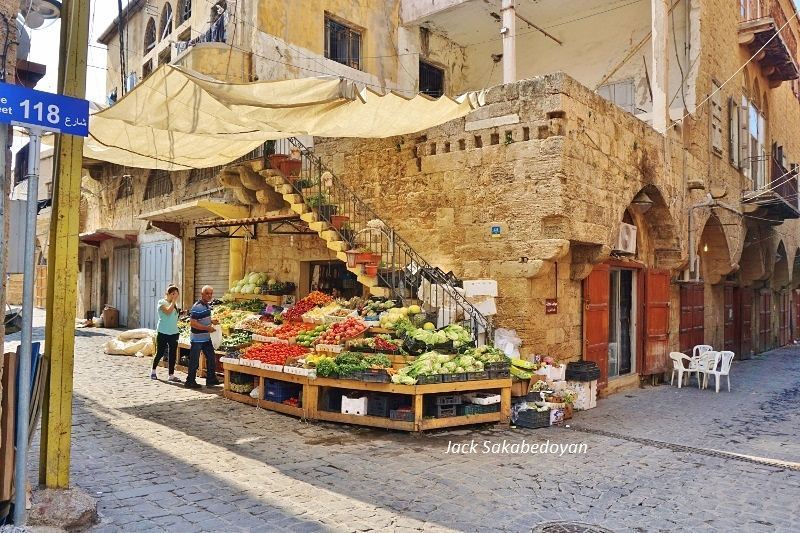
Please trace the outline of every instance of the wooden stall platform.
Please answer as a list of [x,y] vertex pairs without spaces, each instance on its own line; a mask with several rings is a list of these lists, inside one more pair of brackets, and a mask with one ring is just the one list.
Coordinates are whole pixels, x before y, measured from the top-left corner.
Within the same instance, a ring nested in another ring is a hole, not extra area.
[[[313,378],[236,364],[226,363],[224,367],[224,397],[244,403],[310,420],[318,420],[407,431],[419,431],[485,423],[509,423],[511,410],[511,379],[480,380],[424,385],[405,385],[390,383],[378,383],[326,378]],[[398,421],[383,417],[354,415],[322,409],[320,405],[323,391],[330,388],[411,396],[414,413],[414,421]],[[492,391],[501,395],[499,412],[472,415],[437,418],[423,417],[425,395],[479,391]],[[235,372],[256,378],[262,398],[265,390],[264,380],[269,379],[302,385],[301,408],[250,397],[231,391],[231,374]]]

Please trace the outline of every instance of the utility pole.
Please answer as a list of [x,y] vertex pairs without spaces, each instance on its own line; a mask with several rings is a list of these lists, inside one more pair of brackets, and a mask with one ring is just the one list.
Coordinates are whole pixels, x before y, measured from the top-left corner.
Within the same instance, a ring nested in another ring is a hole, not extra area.
[[[83,142],[83,137],[58,134],[55,147],[54,192],[49,241],[47,301],[46,306],[45,355],[49,360],[49,370],[42,411],[41,450],[38,481],[49,488],[69,488],[75,315],[77,296],[79,214]],[[90,0],[65,0],[63,4],[59,64],[58,94],[80,98],[85,96],[89,31]]]
[[503,83],[506,84],[517,82],[516,69],[516,22],[514,0],[502,0],[501,5],[502,27],[501,31],[503,47]]

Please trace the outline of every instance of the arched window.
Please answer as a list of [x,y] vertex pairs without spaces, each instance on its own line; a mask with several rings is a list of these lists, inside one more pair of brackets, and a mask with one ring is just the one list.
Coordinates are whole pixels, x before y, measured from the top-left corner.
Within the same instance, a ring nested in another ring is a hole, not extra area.
[[155,46],[156,42],[156,27],[154,19],[151,17],[148,21],[146,26],[144,40],[144,53],[146,54],[150,52]]
[[172,32],[174,26],[173,17],[173,12],[172,7],[170,3],[166,3],[162,11],[160,22],[159,35],[159,39],[163,39]]
[[182,0],[180,12],[180,21],[183,22],[188,20],[191,18],[192,8],[192,0]]
[[147,184],[143,200],[149,200],[154,198],[172,193],[173,187],[169,171],[159,169],[155,169],[151,171]]

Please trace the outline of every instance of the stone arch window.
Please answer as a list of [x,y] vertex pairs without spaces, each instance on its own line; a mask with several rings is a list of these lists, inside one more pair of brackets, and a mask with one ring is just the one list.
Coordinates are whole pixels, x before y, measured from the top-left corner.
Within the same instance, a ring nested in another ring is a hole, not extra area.
[[183,22],[188,20],[191,18],[192,10],[192,0],[182,0],[180,8],[180,21]]
[[148,180],[143,199],[146,200],[152,199],[161,196],[171,194],[173,190],[173,186],[169,171],[158,169],[151,170],[151,172]]
[[171,4],[168,1],[164,6],[161,15],[159,31],[159,39],[164,39],[167,35],[171,34],[174,27],[173,16],[173,12]]
[[151,17],[148,21],[146,26],[144,38],[144,53],[146,54],[150,52],[155,46],[156,42],[156,29],[155,20]]
[[120,200],[129,197],[133,195],[133,190],[132,179],[130,175],[123,175],[117,190],[116,200]]

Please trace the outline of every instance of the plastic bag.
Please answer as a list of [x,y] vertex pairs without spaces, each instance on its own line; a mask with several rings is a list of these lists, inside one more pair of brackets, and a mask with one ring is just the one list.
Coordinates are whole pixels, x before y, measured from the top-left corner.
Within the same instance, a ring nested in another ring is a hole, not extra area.
[[257,399],[260,397],[260,387],[255,387],[249,394],[252,398]]
[[212,332],[210,332],[210,336],[212,344],[215,350],[219,348],[222,343],[223,337],[221,326],[215,326],[215,330]]
[[498,328],[495,332],[495,338],[494,343],[496,347],[504,352],[507,356],[515,358],[520,356],[519,347],[523,341],[516,333],[516,331],[502,328]]

